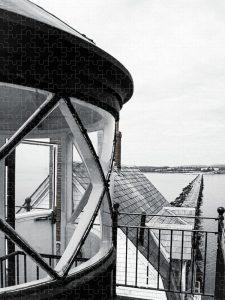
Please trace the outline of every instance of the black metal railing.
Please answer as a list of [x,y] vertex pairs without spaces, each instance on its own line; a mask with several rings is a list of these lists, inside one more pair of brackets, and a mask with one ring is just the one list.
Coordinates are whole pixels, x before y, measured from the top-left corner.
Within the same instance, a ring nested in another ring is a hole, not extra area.
[[[117,271],[114,275],[117,288],[118,287],[140,288],[166,292],[168,299],[176,299],[174,294],[181,295],[199,295],[220,300],[224,299],[225,259],[225,236],[223,222],[224,209],[218,209],[219,215],[217,218],[188,216],[166,215],[160,215],[154,214],[150,215],[134,213],[130,214],[123,212],[119,212],[118,205],[114,209],[114,226],[113,235],[114,244],[117,249]],[[198,219],[218,222],[218,230],[204,230],[200,227],[196,228],[195,224]],[[177,218],[179,217],[189,222],[189,224],[182,223],[175,225],[169,224],[165,220],[172,217]],[[213,248],[218,243],[217,253],[214,253],[215,263],[211,271],[211,259]],[[163,218],[162,224],[153,221],[154,217]],[[146,225],[146,218],[148,222]]]
[[[0,286],[1,288],[5,287],[10,286],[10,282],[14,281],[16,285],[23,283],[25,283],[29,280],[27,278],[30,271],[31,266],[30,265],[27,261],[27,255],[22,251],[16,251],[14,252],[4,256],[0,257]],[[45,259],[51,267],[53,267],[57,264],[61,257],[61,255],[46,254],[40,253],[41,257]],[[8,266],[9,259],[12,259],[12,257],[15,261],[15,265],[14,263],[15,269],[15,278],[12,280]],[[74,267],[78,266],[80,264],[87,261],[88,259],[89,258],[77,257],[74,262]],[[33,280],[39,280],[40,278],[40,271],[42,270],[37,264],[36,267],[36,273],[34,276]]]
[[[8,267],[9,258],[10,259],[14,258],[15,262],[15,270],[16,272],[14,280],[15,284],[20,284],[21,282],[26,283],[27,281],[27,260],[26,255],[24,252],[20,251],[16,251],[7,255],[0,257],[0,284],[1,288],[9,286],[12,281],[11,279],[10,281],[10,271]],[[23,257],[23,275],[21,272],[21,257]]]

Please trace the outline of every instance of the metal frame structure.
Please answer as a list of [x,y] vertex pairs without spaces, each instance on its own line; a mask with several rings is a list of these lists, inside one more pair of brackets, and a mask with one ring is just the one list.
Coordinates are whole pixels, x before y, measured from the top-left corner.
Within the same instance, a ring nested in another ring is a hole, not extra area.
[[[26,136],[34,128],[42,121],[57,107],[59,107],[67,122],[72,132],[74,141],[85,163],[90,175],[93,188],[90,195],[91,200],[87,205],[86,209],[87,213],[83,215],[83,218],[80,223],[81,224],[74,235],[58,263],[55,270],[47,264],[40,254],[35,251],[7,222],[0,218],[0,230],[27,255],[32,258],[35,263],[50,275],[53,280],[62,280],[66,278],[75,260],[77,255],[90,231],[98,212],[104,196],[106,195],[109,203],[109,208],[113,208],[112,207],[108,184],[110,179],[112,163],[112,157],[109,171],[106,178],[103,171],[98,157],[86,131],[69,98],[61,98],[60,96],[50,94],[45,101],[31,116],[0,149],[0,159],[3,159],[12,152],[15,148]],[[88,163],[87,157],[93,159],[92,163],[95,163],[95,172]],[[112,215],[112,210],[110,210],[110,214]],[[30,142],[25,140],[26,143]],[[92,196],[92,191],[94,192]]]

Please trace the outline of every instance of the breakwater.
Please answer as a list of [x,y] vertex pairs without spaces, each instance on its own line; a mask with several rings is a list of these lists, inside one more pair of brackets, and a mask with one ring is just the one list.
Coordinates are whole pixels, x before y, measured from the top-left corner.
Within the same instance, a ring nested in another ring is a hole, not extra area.
[[200,214],[199,213],[199,208],[201,204],[202,198],[202,191],[204,186],[203,179],[203,175],[199,174],[184,188],[183,189],[180,195],[173,201],[171,203],[172,206],[181,207],[191,207],[196,209],[196,215]]
[[[200,174],[193,179],[183,190],[181,194],[171,203],[174,206],[180,207],[195,208],[195,216],[198,217],[200,216],[200,208],[202,204],[202,191],[204,186],[203,181],[203,176],[204,175]],[[202,234],[194,234],[192,237],[192,248],[195,249],[195,255],[196,277],[196,281],[200,282],[201,288],[203,284],[203,270],[204,268],[203,263],[202,248],[203,238]],[[196,218],[193,225],[193,229],[197,230],[201,229],[202,226],[200,218]],[[191,263],[190,260],[187,264],[187,268],[191,268]]]

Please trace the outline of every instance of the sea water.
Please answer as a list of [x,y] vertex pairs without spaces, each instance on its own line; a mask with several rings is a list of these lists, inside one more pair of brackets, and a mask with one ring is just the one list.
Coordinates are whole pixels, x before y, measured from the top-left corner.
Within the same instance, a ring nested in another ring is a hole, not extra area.
[[[204,174],[203,178],[204,180],[203,199],[201,207],[201,216],[208,217],[218,217],[217,208],[221,206],[225,207],[225,174]],[[145,173],[146,176],[152,183],[170,203],[172,201],[182,192],[182,189],[190,183],[197,175],[192,173]],[[208,240],[207,254],[206,267],[206,274],[205,285],[207,288],[207,292],[213,293],[215,286],[215,280],[216,254],[217,246],[216,235],[213,239],[212,234]],[[218,225],[217,221],[211,220],[205,220],[201,223],[204,230],[217,231]],[[203,297],[204,300],[209,299],[213,299],[208,297]]]

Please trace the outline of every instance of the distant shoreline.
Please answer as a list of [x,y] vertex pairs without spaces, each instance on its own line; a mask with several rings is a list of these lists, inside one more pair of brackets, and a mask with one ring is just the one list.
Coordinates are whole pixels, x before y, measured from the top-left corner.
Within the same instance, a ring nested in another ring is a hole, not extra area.
[[225,171],[196,171],[198,170],[194,171],[165,171],[167,170],[159,171],[147,170],[143,170],[140,168],[139,168],[141,172],[145,173],[168,174],[195,174],[212,175],[224,175],[225,173]]

